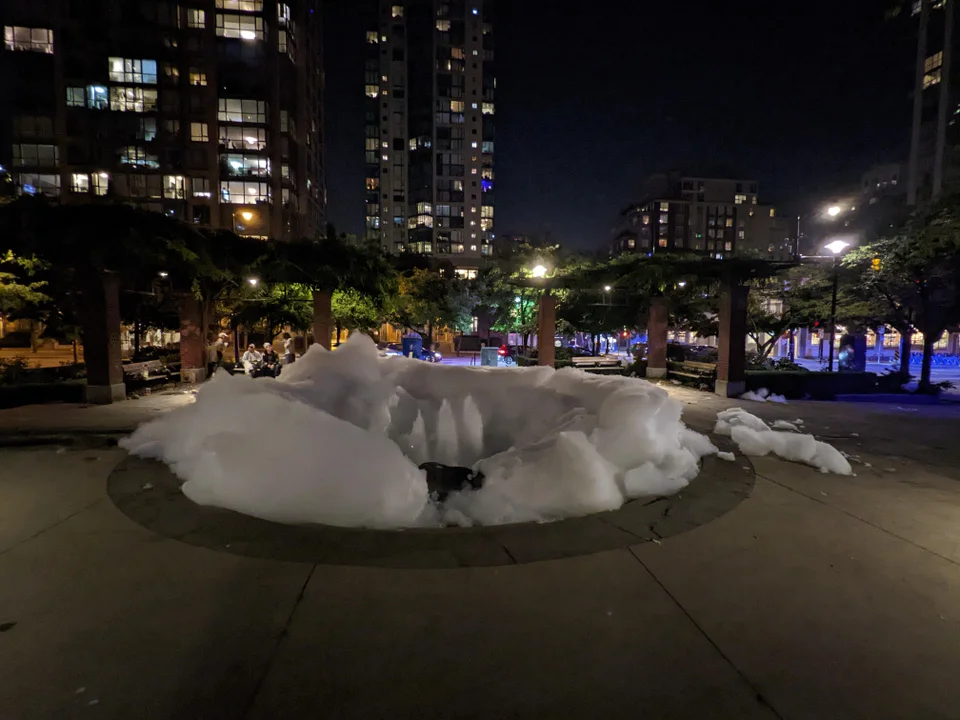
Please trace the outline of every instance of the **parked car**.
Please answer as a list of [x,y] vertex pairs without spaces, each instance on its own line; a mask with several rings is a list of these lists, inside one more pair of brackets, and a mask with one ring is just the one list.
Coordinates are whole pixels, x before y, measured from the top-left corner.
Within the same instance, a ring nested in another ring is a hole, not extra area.
[[[385,344],[381,343],[378,347],[381,357],[390,357],[403,356],[402,347],[400,344],[396,343]],[[429,362],[440,362],[443,358],[441,353],[422,348],[419,359]]]

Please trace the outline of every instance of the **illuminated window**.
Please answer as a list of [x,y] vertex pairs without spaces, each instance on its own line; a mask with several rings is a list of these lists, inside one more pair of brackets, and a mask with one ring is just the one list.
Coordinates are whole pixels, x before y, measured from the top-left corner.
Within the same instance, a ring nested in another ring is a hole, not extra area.
[[391,8],[391,15],[395,18],[399,17],[403,17],[403,7],[400,5],[393,5]]
[[667,202],[661,202],[659,203],[660,207],[660,211],[665,212],[669,211],[669,203]]
[[219,126],[219,143],[224,149],[239,150],[263,150],[266,146],[267,133],[266,129],[253,126]]
[[451,25],[450,20],[436,20],[436,28],[438,31],[445,32],[450,31]]
[[668,224],[668,214],[664,213],[662,213],[659,217],[659,221],[660,225],[664,225]]
[[192,8],[187,10],[187,25],[191,28],[205,28],[205,12],[202,10]]
[[191,141],[196,142],[205,142],[209,140],[208,129],[208,124],[203,122],[191,122],[190,126],[191,132]]
[[270,174],[270,162],[268,158],[257,155],[231,154],[221,155],[221,165],[226,173],[233,176],[252,177],[268,177]]
[[269,202],[271,197],[269,184],[261,182],[223,181],[220,184],[221,198],[222,202],[232,204],[255,204],[259,202]]
[[23,191],[28,194],[42,194],[48,196],[55,197],[60,195],[60,174],[19,173],[18,182]]
[[450,106],[451,112],[464,112],[464,101],[451,101]]
[[216,19],[216,34],[221,37],[230,38],[237,38],[245,40],[262,40],[264,36],[263,18],[243,15],[217,14]]
[[366,42],[370,44],[377,44],[379,41],[378,33],[375,31],[366,31]]
[[291,10],[288,4],[280,3],[278,6],[278,23],[281,25],[289,25],[291,18]]
[[170,63],[163,63],[161,67],[164,76],[174,82],[179,79],[179,67],[174,64]]
[[733,228],[733,218],[729,217],[726,218],[725,226],[729,228]]
[[375,84],[365,84],[365,96],[372,98],[377,98],[379,94],[379,86]]
[[157,108],[157,91],[136,87],[110,87],[109,109],[116,111],[137,112],[154,112]]
[[734,199],[734,203],[737,204],[743,204],[746,202],[747,198],[745,194],[736,194]]
[[485,102],[482,105],[482,113],[486,115],[493,115],[495,111],[494,104],[495,103]]
[[109,77],[111,82],[134,84],[157,84],[157,62],[153,60],[131,59],[112,57],[108,59]]
[[4,34],[5,49],[9,51],[26,51],[53,54],[54,50],[53,39],[53,30],[41,28],[33,28],[13,26],[5,26]]
[[937,68],[942,67],[943,61],[943,52],[941,51],[931,56],[927,57],[924,64],[924,71],[928,73]]
[[83,173],[73,173],[71,176],[71,192],[76,193],[89,193],[90,187],[90,178],[89,174]]
[[145,148],[138,146],[125,146],[120,149],[120,155],[119,160],[121,165],[129,165],[141,167],[158,168],[159,166],[158,156],[147,152]]
[[209,198],[213,196],[210,189],[210,182],[208,178],[199,178],[195,177],[191,179],[192,193],[193,197]]
[[66,103],[68,107],[85,107],[85,95],[83,87],[67,87],[67,101]]
[[105,172],[93,173],[90,178],[92,187],[95,195],[100,196],[104,196],[107,194],[109,182],[109,175]]
[[220,122],[249,123],[266,123],[266,102],[257,100],[224,99],[219,99],[218,119]]
[[743,230],[739,230],[738,233],[738,238],[739,240],[743,240],[745,237],[745,231]]
[[288,48],[288,38],[286,30],[279,30],[278,51],[283,53],[287,52]]
[[59,162],[59,151],[57,145],[23,144],[14,144],[12,153],[13,165],[18,166],[36,166],[41,167],[56,166]]
[[668,242],[667,238],[661,237],[658,241],[658,246],[664,248],[668,247]]
[[925,89],[940,83],[941,79],[941,68],[937,68],[931,72],[925,74],[923,80],[923,88]]
[[263,12],[263,0],[217,0],[216,5],[217,9],[234,10],[244,12]]
[[189,77],[190,79],[190,84],[194,86],[207,86],[207,77],[205,72],[192,68],[191,68]]
[[769,213],[769,217],[773,218],[774,216],[775,218],[775,208],[770,208]]
[[459,48],[453,47],[455,48],[451,48],[451,57],[455,59],[464,59],[465,56],[463,48]]
[[163,197],[169,199],[185,199],[185,180],[183,176],[164,176],[163,181]]

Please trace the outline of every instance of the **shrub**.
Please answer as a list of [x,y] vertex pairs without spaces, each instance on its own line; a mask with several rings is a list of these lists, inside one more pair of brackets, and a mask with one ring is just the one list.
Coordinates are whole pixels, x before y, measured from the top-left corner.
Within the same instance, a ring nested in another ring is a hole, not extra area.
[[0,348],[31,348],[31,335],[29,331],[15,331],[9,333],[4,337],[0,339]]
[[809,395],[812,399],[825,400],[834,399],[837,394],[860,394],[877,392],[877,374],[867,372],[857,372],[827,373],[802,371],[749,370],[745,373],[747,389],[755,391],[764,388],[775,394],[780,394],[793,399],[800,399]]
[[891,369],[878,377],[877,386],[879,392],[890,393],[897,393],[904,392],[903,386],[912,380],[913,376],[908,372],[903,372]]

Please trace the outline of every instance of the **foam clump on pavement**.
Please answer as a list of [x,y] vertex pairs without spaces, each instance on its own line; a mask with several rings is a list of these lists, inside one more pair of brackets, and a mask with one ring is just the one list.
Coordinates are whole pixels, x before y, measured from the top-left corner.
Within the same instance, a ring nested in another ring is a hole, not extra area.
[[770,402],[782,404],[788,404],[785,396],[778,394],[772,394],[767,388],[761,388],[756,391],[748,391],[742,394],[739,399],[748,401],[759,402]]
[[817,440],[813,435],[799,433],[796,428],[781,430],[768,428],[764,421],[739,407],[718,412],[714,433],[721,435],[730,436],[744,454],[748,456],[762,456],[773,454],[783,459],[812,466],[825,473],[830,472],[843,475],[852,475],[852,468],[843,454],[831,445]]
[[[574,369],[531,368],[513,369],[444,366],[403,358],[381,358],[369,337],[357,334],[334,353],[315,345],[276,380],[218,374],[200,389],[195,403],[169,412],[144,425],[120,444],[133,454],[163,460],[183,482],[183,493],[199,504],[226,508],[272,521],[384,528],[545,521],[615,509],[629,499],[669,494],[686,486],[699,472],[699,459],[718,450],[708,438],[688,429],[681,420],[682,405],[654,384],[631,378],[590,375]],[[430,495],[421,465],[427,461],[468,468],[483,475],[483,486],[451,492],[442,503]]]

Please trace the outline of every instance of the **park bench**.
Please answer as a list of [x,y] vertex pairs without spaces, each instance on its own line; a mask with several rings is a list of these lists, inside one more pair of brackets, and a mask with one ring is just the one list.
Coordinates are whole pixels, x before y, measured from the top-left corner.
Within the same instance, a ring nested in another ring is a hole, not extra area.
[[170,381],[170,374],[164,364],[159,360],[150,360],[152,361],[124,363],[122,367],[124,375],[124,380],[125,384],[139,387]]
[[668,361],[667,375],[669,379],[678,377],[705,383],[711,383],[715,381],[716,377],[716,364],[691,361]]
[[619,374],[622,370],[622,364],[620,359],[604,356],[588,357],[576,356],[571,359],[574,367],[593,374]]

